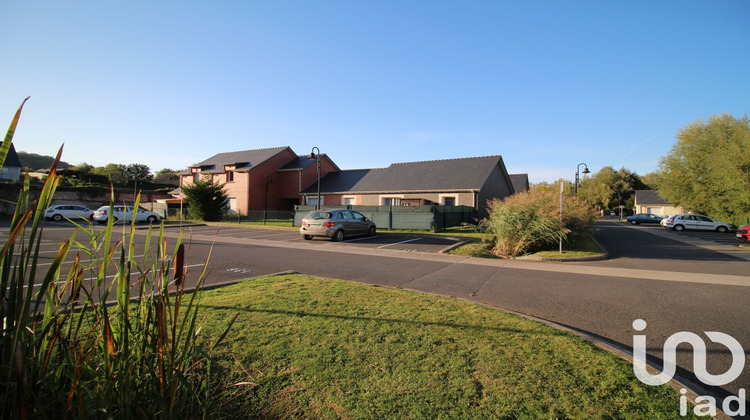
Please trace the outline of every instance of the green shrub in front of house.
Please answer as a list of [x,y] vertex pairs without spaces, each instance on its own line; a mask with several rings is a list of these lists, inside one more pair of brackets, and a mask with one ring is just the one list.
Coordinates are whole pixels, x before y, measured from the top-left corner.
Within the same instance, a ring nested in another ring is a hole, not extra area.
[[560,217],[560,194],[553,191],[531,190],[501,200],[495,199],[489,203],[490,216],[487,222],[487,240],[492,243],[494,255],[505,258],[512,258],[523,254],[556,248],[560,240],[567,242],[592,233],[596,217],[596,211],[581,200],[573,196],[563,196],[562,221]]

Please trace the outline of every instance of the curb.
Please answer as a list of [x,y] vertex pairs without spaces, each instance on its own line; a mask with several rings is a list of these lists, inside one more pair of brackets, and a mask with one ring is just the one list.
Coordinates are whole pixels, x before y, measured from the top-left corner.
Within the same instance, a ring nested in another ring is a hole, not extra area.
[[568,258],[564,257],[533,257],[533,256],[517,258],[517,260],[543,261],[554,262],[576,262],[595,261],[607,259],[609,258],[609,253],[603,245],[592,236],[592,240],[596,243],[603,252],[601,254],[589,256],[581,257],[572,257]]

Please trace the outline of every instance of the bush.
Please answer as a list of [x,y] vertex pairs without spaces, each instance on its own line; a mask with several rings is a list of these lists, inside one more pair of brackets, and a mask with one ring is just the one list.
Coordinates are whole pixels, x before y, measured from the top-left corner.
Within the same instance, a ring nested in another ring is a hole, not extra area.
[[489,240],[493,242],[493,253],[504,258],[512,258],[522,254],[551,248],[562,240],[567,241],[591,234],[596,218],[596,211],[577,197],[565,196],[563,202],[563,218],[560,222],[560,211],[559,194],[553,191],[531,190],[508,197],[504,200],[495,199],[488,203],[490,212],[488,223]]
[[197,219],[207,221],[221,221],[226,210],[229,199],[227,195],[223,190],[224,184],[217,184],[208,178],[199,180],[190,185],[182,187],[182,191],[185,195],[188,206],[189,216],[193,219]]

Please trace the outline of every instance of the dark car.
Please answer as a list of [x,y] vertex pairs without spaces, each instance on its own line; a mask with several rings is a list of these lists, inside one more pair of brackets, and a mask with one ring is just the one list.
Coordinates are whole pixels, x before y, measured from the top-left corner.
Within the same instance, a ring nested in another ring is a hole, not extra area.
[[746,225],[739,228],[736,233],[736,238],[738,241],[742,241],[746,242],[750,241],[750,225]]
[[300,233],[305,240],[309,240],[316,236],[328,237],[337,242],[343,240],[345,237],[355,235],[366,235],[373,236],[376,232],[376,225],[366,217],[357,211],[345,209],[338,209],[336,210],[318,210],[309,212],[302,220],[300,229]]
[[632,223],[630,224],[637,225],[643,223],[650,223],[659,224],[663,218],[652,214],[635,214],[627,217],[627,222]]

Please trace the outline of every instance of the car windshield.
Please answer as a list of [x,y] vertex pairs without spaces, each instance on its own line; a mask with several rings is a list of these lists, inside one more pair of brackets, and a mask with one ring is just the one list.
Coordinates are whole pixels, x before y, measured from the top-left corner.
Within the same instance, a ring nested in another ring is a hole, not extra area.
[[332,213],[324,212],[312,212],[307,216],[309,217],[317,220],[318,219],[330,219],[332,215],[330,214]]

